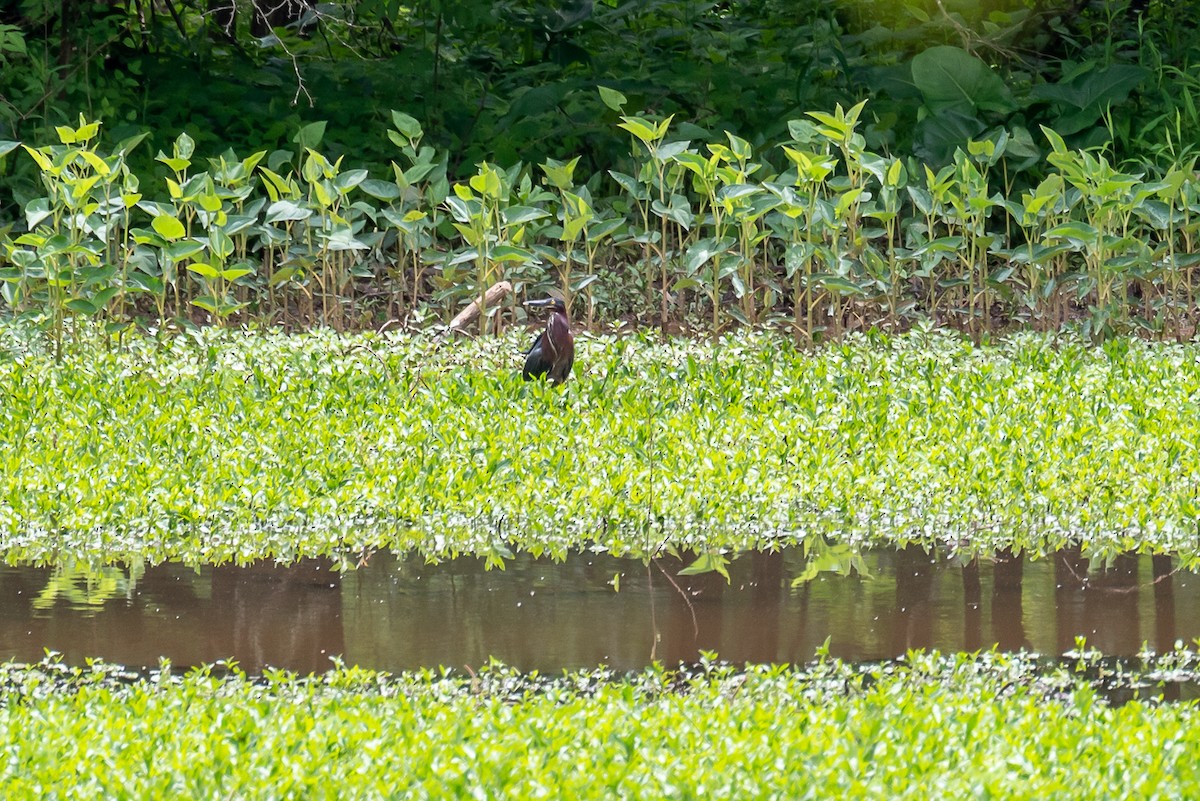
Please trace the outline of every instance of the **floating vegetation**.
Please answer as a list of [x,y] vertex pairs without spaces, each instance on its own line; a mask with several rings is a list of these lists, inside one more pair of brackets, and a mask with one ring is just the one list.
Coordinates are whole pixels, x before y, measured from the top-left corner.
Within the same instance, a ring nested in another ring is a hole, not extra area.
[[72,339],[57,360],[39,340],[0,331],[0,548],[8,562],[183,560],[191,563],[342,554],[351,562],[372,549],[418,550],[433,560],[471,553],[501,564],[515,549],[558,557],[585,547],[638,558],[683,547],[711,554],[792,544],[939,545],[969,555],[1006,549],[1038,555],[1074,542],[1101,560],[1124,551],[1174,551],[1191,567],[1198,559],[1200,347],[1115,339],[1096,347],[1068,335],[1016,335],[989,346],[921,329],[905,336],[852,335],[842,344],[809,352],[778,336],[749,332],[706,343],[650,337],[580,337],[576,378],[557,390],[519,380],[522,336],[459,342],[411,335],[247,334],[210,329],[170,338],[127,336],[118,348],[97,335]]
[[[1048,668],[1027,657],[991,654],[948,656],[913,654],[896,663],[857,667],[825,658],[805,668],[754,667],[738,670],[708,660],[686,670],[651,669],[624,677],[601,671],[546,676],[517,674],[497,664],[469,677],[443,671],[390,675],[344,667],[309,679],[277,670],[255,680],[226,664],[177,675],[166,668],[143,678],[100,664],[72,670],[50,661],[33,667],[0,665],[0,740],[7,756],[0,773],[7,798],[34,798],[54,794],[112,797],[610,798],[883,797],[928,797],[931,788],[944,797],[1007,796],[1095,798],[1195,797],[1200,788],[1195,732],[1200,706],[1135,699],[1113,704],[1096,687],[1097,662],[1081,652],[1077,662]],[[1194,655],[1179,651],[1144,669],[1143,679],[1155,682],[1196,666]]]

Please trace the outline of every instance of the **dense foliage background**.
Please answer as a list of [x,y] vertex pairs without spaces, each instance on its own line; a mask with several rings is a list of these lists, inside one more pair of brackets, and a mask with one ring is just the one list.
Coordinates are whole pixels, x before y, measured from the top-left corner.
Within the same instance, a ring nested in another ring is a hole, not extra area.
[[[303,123],[326,119],[328,154],[359,166],[385,165],[395,154],[384,133],[389,108],[403,110],[422,122],[432,146],[447,153],[452,173],[486,159],[505,165],[580,154],[585,172],[616,166],[630,151],[595,91],[600,83],[625,93],[632,108],[686,122],[678,136],[719,142],[727,129],[755,144],[782,139],[788,120],[810,110],[871,98],[867,148],[944,163],[964,141],[1003,129],[1032,152],[1041,146],[1036,124],[1053,126],[1073,147],[1110,143],[1117,158],[1181,157],[1195,149],[1200,125],[1197,104],[1200,9],[1195,4],[1141,0],[837,0],[646,0],[570,0],[553,4],[528,0],[372,0],[321,4],[295,0],[22,0],[0,12],[0,140],[46,141],[49,128],[85,116],[104,119],[114,140],[150,130],[145,161],[185,130],[202,153],[287,148]],[[4,171],[23,170],[9,158]]]

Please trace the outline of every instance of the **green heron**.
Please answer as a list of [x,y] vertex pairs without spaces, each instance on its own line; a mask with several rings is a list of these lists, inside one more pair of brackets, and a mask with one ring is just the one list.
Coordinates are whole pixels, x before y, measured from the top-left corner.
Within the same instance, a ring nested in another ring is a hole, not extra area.
[[574,342],[564,301],[556,298],[548,298],[543,300],[529,301],[525,305],[541,307],[553,307],[544,332],[540,333],[527,353],[522,376],[526,380],[548,376],[552,384],[559,384],[566,380],[570,374],[574,358]]

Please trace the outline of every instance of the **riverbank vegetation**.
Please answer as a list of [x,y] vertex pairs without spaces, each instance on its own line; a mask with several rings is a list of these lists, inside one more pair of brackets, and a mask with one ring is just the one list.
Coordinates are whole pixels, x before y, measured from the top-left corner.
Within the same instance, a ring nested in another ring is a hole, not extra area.
[[[1015,325],[1051,329],[1073,323],[1097,338],[1128,330],[1184,339],[1194,331],[1197,143],[1196,10],[1191,5],[1121,1],[963,4],[850,2],[574,2],[552,9],[533,2],[275,4],[175,0],[147,10],[108,4],[85,15],[72,3],[19,4],[0,19],[0,294],[6,307],[61,323],[82,316],[110,322],[324,325],[347,329],[446,321],[468,300],[502,277],[514,282],[517,300],[556,285],[588,324],[633,321],[710,333],[745,324],[781,327],[803,342],[876,326],[896,331],[925,319],[977,333]],[[482,321],[498,329],[523,314],[508,302]]]
[[[131,170],[130,159],[141,137],[103,147],[98,120],[58,128],[58,144],[0,142],[0,153],[37,164],[41,187],[24,201],[21,224],[0,232],[0,295],[11,313],[42,318],[58,337],[69,322],[84,318],[107,323],[326,326],[342,329],[445,322],[466,302],[502,280],[513,283],[515,295],[480,318],[481,333],[525,318],[516,301],[556,288],[585,323],[632,321],[714,334],[739,324],[787,330],[799,342],[835,339],[849,329],[903,330],[923,320],[978,334],[1019,326],[1048,330],[1074,325],[1093,338],[1133,332],[1161,338],[1186,338],[1194,331],[1200,201],[1191,159],[1123,168],[1101,153],[1070,148],[1055,129],[1042,128],[1036,146],[1021,147],[1004,131],[962,143],[943,166],[869,151],[862,132],[865,104],[809,112],[789,121],[787,137],[757,146],[734,134],[704,142],[681,137],[676,119],[631,111],[622,93],[600,86],[600,94],[629,140],[629,168],[581,175],[577,155],[536,165],[479,163],[470,177],[453,181],[443,154],[424,144],[421,123],[394,111],[388,133],[397,148],[390,175],[350,168],[319,151],[323,125],[301,128],[295,150],[201,156],[186,133],[156,159],[170,174],[158,178]],[[1037,165],[1041,178],[1030,184],[1017,179],[1018,165]]]

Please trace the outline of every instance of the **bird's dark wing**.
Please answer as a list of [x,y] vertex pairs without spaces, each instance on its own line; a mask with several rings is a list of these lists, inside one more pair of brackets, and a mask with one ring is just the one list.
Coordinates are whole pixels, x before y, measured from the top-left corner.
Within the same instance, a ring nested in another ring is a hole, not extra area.
[[527,353],[523,371],[523,377],[526,381],[545,375],[550,366],[543,354],[543,332],[535,340]]
[[528,356],[533,354],[536,349],[540,354],[543,341],[544,331],[539,333],[532,343],[526,354]]
[[574,358],[574,350],[573,343],[568,339],[567,349],[560,359],[551,377],[557,384],[566,381],[570,375],[572,370]]

